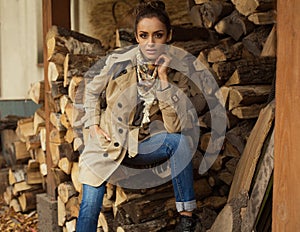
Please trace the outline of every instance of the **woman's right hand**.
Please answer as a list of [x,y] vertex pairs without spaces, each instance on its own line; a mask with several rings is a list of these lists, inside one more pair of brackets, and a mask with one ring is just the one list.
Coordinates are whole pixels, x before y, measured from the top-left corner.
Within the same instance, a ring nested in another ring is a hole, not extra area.
[[98,126],[100,125],[93,125],[89,127],[90,134],[92,138],[98,135],[102,135],[103,136],[109,141],[111,141],[111,139],[109,135],[103,130]]

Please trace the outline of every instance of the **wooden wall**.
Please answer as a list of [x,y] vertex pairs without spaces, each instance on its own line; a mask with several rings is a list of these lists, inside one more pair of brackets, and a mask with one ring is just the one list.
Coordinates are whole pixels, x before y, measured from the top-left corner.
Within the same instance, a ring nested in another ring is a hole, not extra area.
[[277,67],[276,98],[275,135],[275,148],[274,185],[273,216],[273,232],[292,231],[299,231],[300,225],[299,215],[300,209],[300,180],[299,176],[300,164],[300,145],[299,141],[300,135],[300,66],[300,1],[294,0],[278,0],[277,3],[278,16],[277,20],[278,24]]

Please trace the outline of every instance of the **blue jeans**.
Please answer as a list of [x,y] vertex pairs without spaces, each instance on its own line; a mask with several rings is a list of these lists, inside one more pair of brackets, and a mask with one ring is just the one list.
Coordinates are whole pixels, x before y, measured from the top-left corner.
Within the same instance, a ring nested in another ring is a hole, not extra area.
[[[133,158],[125,158],[124,163],[131,163],[135,165],[147,165],[163,161],[167,159],[170,159],[172,180],[176,202],[176,207],[178,212],[185,211],[191,211],[196,208],[196,204],[193,185],[193,177],[192,156],[187,139],[182,134],[171,134],[164,133],[155,135],[139,144],[139,154]],[[102,206],[103,199],[106,189],[106,183],[104,183],[98,187],[95,187],[84,184],[83,187],[83,194],[76,229],[77,232],[89,231],[96,231],[98,219]]]

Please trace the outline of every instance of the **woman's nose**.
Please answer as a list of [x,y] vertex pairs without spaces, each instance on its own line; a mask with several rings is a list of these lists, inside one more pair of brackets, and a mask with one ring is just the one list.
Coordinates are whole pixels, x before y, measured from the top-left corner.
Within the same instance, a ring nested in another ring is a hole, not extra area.
[[155,43],[155,40],[153,36],[149,36],[149,39],[148,44],[150,44],[150,45]]

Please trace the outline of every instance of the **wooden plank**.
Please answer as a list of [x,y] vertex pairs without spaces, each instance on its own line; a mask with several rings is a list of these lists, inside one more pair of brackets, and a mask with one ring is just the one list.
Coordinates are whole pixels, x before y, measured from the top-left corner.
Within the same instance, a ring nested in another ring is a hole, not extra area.
[[277,0],[278,18],[278,40],[277,55],[278,59],[277,64],[276,93],[276,113],[275,136],[274,184],[273,219],[272,231],[276,232],[287,231],[297,231],[300,227],[299,215],[300,209],[300,181],[299,176],[300,158],[299,154],[300,148],[299,137],[300,139],[300,113],[299,100],[300,96],[299,87],[300,74],[299,70],[300,64],[300,46],[299,42],[300,38],[300,14],[299,16],[300,6],[299,1],[293,1]]
[[240,160],[237,166],[233,181],[231,187],[228,199],[228,202],[234,198],[238,198],[240,193],[241,194],[249,191],[251,183],[254,173],[261,151],[263,144],[273,122],[275,115],[275,103],[274,101],[261,110],[257,121],[248,139],[244,150]]
[[263,160],[256,179],[246,210],[246,212],[243,218],[242,225],[242,231],[252,231],[261,206],[272,174],[273,172],[274,164],[273,160],[274,156],[274,130],[273,130],[270,141],[269,142],[267,150],[263,158]]
[[[43,0],[43,35],[44,45],[43,49],[44,67],[44,81],[45,93],[48,93],[50,90],[48,79],[48,63],[47,58],[48,56],[47,51],[46,36],[50,28],[54,25],[61,26],[70,29],[70,0]],[[51,156],[49,150],[49,133],[51,128],[50,117],[50,113],[49,100],[45,95],[45,111],[46,119],[45,117],[46,131],[46,155],[47,159],[46,159],[48,171],[47,180],[47,192],[50,197],[55,198],[55,187],[56,189],[53,173],[51,172],[52,162]]]

